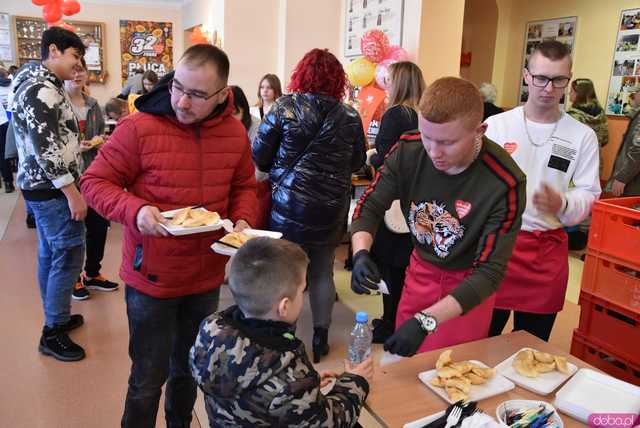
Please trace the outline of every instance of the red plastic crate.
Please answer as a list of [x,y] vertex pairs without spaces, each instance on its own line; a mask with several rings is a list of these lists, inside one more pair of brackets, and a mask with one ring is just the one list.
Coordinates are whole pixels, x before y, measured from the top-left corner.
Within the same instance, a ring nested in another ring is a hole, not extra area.
[[620,356],[633,363],[640,365],[640,313],[634,313],[605,300],[583,291],[580,295],[579,303],[581,307],[580,323],[577,330],[593,343],[602,345],[611,350],[615,351],[616,355]]
[[584,291],[620,306],[628,310],[640,313],[640,271],[633,270],[625,266],[619,262],[614,261],[587,253],[586,256],[582,275],[581,288]]
[[570,353],[576,357],[612,376],[619,379],[636,385],[640,385],[640,365],[632,363],[617,355],[612,351],[602,346],[593,343],[579,331],[575,330],[572,341]]
[[640,212],[629,207],[640,205],[640,197],[630,197],[628,198],[615,198],[596,201],[593,206],[591,223],[589,232],[588,247],[594,256],[612,256],[631,268],[640,269]]

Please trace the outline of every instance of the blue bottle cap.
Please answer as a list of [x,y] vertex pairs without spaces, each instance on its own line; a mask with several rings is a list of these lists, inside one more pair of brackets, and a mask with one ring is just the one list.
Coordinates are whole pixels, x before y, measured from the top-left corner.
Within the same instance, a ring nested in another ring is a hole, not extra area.
[[368,321],[368,316],[367,312],[362,311],[358,311],[360,312],[357,312],[355,318],[357,323],[367,323]]

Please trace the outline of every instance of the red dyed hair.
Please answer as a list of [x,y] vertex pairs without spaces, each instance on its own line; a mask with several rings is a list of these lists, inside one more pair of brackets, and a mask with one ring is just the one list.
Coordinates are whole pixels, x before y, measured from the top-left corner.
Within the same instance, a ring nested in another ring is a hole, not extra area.
[[290,92],[309,93],[326,95],[341,100],[345,94],[347,82],[347,78],[344,70],[337,58],[326,49],[319,49],[315,48],[308,52],[297,64],[292,74],[290,83],[288,87]]

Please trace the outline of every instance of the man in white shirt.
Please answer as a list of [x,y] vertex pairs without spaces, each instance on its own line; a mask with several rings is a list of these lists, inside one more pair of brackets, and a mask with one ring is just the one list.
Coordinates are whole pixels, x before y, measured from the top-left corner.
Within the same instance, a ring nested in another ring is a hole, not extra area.
[[563,307],[568,278],[568,242],[563,227],[578,224],[588,216],[593,203],[600,196],[598,144],[595,132],[566,114],[558,106],[571,77],[572,62],[568,46],[556,41],[540,43],[531,56],[528,68],[524,70],[524,77],[529,89],[529,96],[525,105],[487,119],[487,137],[499,144],[510,154],[527,176],[527,203],[520,232],[502,284],[498,290],[490,335],[500,335],[512,311],[514,311],[514,330],[525,330],[548,341],[557,314]]

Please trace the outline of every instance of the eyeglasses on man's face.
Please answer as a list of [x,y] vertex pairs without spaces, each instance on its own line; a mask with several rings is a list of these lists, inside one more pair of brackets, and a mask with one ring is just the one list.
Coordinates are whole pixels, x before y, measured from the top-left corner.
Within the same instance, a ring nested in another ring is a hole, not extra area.
[[536,75],[532,74],[528,69],[527,72],[531,77],[531,81],[532,85],[536,87],[545,88],[551,81],[553,87],[558,89],[567,87],[570,81],[570,77],[564,76],[549,77],[544,75]]
[[213,93],[209,95],[204,92],[195,90],[187,90],[178,82],[174,79],[171,79],[168,86],[169,92],[179,97],[186,96],[192,101],[199,102],[204,102],[210,99],[218,94],[222,91],[227,87],[226,85],[221,88]]

